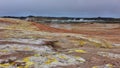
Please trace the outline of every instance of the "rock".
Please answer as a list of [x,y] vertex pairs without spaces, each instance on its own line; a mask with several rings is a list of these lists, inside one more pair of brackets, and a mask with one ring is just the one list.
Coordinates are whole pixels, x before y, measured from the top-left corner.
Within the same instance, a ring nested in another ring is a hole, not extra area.
[[17,58],[15,57],[11,57],[7,59],[0,59],[0,64],[10,63],[14,62]]
[[98,52],[98,55],[110,58],[113,58],[120,59],[120,54],[116,54],[107,52]]
[[115,67],[111,64],[104,64],[106,65],[96,66],[91,67],[93,68],[111,68]]
[[13,65],[17,67],[21,66],[25,66],[26,64],[26,62],[20,61],[15,61]]

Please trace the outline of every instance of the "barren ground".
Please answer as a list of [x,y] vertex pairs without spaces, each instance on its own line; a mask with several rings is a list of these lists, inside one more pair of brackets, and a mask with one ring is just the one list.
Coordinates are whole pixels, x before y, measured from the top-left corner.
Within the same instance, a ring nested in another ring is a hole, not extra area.
[[[120,37],[119,31],[119,27],[117,24],[105,24],[107,25],[99,24],[74,24],[70,25],[66,24],[61,24],[57,25],[57,28],[53,28],[48,26],[32,22],[22,21],[21,20],[9,19],[0,18],[0,68],[120,68],[120,48],[119,44],[118,46],[113,45],[116,43],[117,45],[120,41],[119,37]],[[58,29],[58,26],[60,26],[59,28],[63,27],[61,28],[63,29]],[[110,42],[106,41],[109,40]],[[68,29],[70,30],[65,30]],[[103,40],[106,39],[108,40]]]
[[70,30],[74,32],[87,35],[92,36],[96,36],[100,38],[102,38],[108,40],[113,43],[120,43],[120,24],[109,24],[103,23],[105,24],[96,23],[90,24],[92,23],[88,24],[86,23],[82,23],[80,24],[47,24],[47,25],[58,28]]

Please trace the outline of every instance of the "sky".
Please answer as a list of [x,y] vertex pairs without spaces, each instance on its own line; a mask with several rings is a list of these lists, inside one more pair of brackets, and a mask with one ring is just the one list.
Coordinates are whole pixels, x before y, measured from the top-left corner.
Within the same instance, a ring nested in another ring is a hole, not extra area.
[[26,16],[30,15],[39,16],[49,16],[64,17],[64,16],[67,17],[120,17],[120,0],[0,0],[0,16]]

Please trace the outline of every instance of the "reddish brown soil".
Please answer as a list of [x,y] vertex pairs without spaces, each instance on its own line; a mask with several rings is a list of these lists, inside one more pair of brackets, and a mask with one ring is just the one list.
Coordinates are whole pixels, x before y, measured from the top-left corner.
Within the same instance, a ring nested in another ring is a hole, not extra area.
[[[87,24],[85,25],[80,25],[79,27],[77,25],[77,28],[79,28],[79,29],[65,30],[67,29],[62,28],[62,25],[60,29],[58,28],[50,27],[46,25],[35,23],[32,24],[36,26],[40,29],[40,30],[52,32],[57,32],[70,33],[74,33],[83,34],[91,36],[96,36],[100,38],[102,38],[108,40],[113,43],[120,43],[120,28],[109,28],[111,29],[102,28],[102,31],[101,28],[102,26],[101,25],[99,26],[97,25],[99,28],[95,29],[97,28],[91,28],[96,25],[91,25],[92,24],[88,25]],[[80,28],[81,26],[85,28],[86,29]],[[86,27],[90,26],[89,27],[89,28]]]
[[[111,25],[110,23],[110,28],[105,28],[109,26],[109,24],[103,25],[105,24],[70,24],[72,25],[71,27],[72,29],[68,30],[62,26],[64,25],[65,27],[66,25],[67,24],[63,24],[61,25],[60,23],[61,28],[60,26],[60,28],[56,28],[48,26],[50,24],[46,25],[33,22],[31,22],[31,26],[34,26],[38,29],[36,30],[51,32],[57,32],[62,33],[60,32],[65,33],[73,33],[84,34],[90,36],[95,36],[108,40],[113,43],[120,43],[120,28],[119,27],[117,28],[112,28],[116,26],[116,25],[120,25],[118,24],[113,24]],[[18,21],[17,23],[17,19],[15,23],[15,21],[8,20],[10,19],[6,20],[7,19],[3,20],[5,19],[0,19],[0,22],[2,22],[7,24],[12,23],[12,24],[19,23]]]
[[0,19],[0,23],[11,24],[19,24],[16,22],[10,21],[8,20]]
[[67,33],[75,33],[75,32],[68,30],[55,28],[51,27],[46,25],[40,24],[34,22],[31,24],[39,28],[40,32],[41,31],[54,32]]
[[[120,43],[120,24],[100,24],[94,23],[96,24],[70,24],[71,25],[70,28],[72,29],[69,29],[72,33],[77,33],[86,35],[95,37],[95,36],[100,38],[105,39],[113,43]],[[65,28],[68,24],[58,24],[60,29],[66,29],[68,28]],[[50,26],[52,24],[46,24]]]

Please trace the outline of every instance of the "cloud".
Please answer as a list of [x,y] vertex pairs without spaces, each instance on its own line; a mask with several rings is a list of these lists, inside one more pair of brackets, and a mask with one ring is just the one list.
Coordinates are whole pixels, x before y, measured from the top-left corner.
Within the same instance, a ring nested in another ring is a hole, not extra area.
[[55,16],[76,16],[80,17],[84,16],[88,17],[95,16],[109,16],[113,17],[112,16],[116,17],[120,16],[120,8],[119,10],[120,4],[119,5],[120,1],[120,0],[103,0],[105,1],[101,0],[0,0],[0,15],[38,15]]

